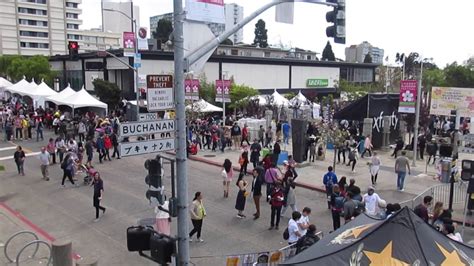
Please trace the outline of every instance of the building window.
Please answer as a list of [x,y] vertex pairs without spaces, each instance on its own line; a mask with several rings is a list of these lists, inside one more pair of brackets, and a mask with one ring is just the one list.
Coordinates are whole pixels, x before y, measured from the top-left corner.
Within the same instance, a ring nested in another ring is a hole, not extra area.
[[69,18],[78,19],[78,14],[72,13],[66,13],[66,17]]
[[73,34],[67,34],[67,39],[72,40],[82,40],[82,36],[81,35]]
[[19,24],[23,25],[34,26],[38,26],[47,27],[49,22],[45,21],[29,20],[27,19],[19,19]]
[[66,7],[74,8],[78,8],[78,4],[76,3],[70,2],[66,2]]
[[37,37],[44,38],[48,38],[48,34],[47,32],[43,32],[27,31],[20,31],[20,36],[31,37]]
[[20,0],[20,2],[35,3],[42,4],[46,4],[46,1],[48,0]]
[[233,55],[237,56],[238,54],[238,50],[236,49],[231,49],[231,55]]
[[32,48],[47,49],[49,48],[49,44],[45,43],[40,43],[24,42],[20,42],[20,46],[23,48]]
[[22,7],[18,7],[18,13],[29,14],[35,15],[39,15],[46,16],[48,11],[40,9],[26,8]]
[[79,29],[79,25],[77,24],[67,23],[67,29]]

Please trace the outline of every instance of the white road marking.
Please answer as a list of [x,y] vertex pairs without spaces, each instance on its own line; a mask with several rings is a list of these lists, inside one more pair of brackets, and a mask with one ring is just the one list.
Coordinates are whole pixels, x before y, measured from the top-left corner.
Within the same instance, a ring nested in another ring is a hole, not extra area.
[[14,147],[8,147],[0,148],[0,151],[11,150],[16,149],[16,146],[12,146]]
[[[40,154],[42,152],[32,152],[34,153],[29,153],[25,154],[26,157],[35,156]],[[9,160],[9,159],[13,159],[13,156],[7,156],[5,157],[0,157],[0,161]]]

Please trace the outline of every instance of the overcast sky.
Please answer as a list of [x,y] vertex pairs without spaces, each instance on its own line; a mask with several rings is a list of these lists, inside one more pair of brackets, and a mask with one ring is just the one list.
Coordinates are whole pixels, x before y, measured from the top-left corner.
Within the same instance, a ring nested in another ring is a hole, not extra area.
[[[352,44],[358,44],[365,40],[377,47],[382,48],[393,64],[396,52],[417,52],[427,58],[433,58],[435,63],[442,67],[449,63],[456,61],[461,63],[474,55],[474,35],[471,30],[474,25],[474,0],[453,0],[447,1],[427,0],[346,0],[346,45],[332,44],[336,57],[345,59],[344,48]],[[271,8],[259,17],[265,20],[267,24],[269,44],[282,44],[311,50],[321,53],[328,39],[325,34],[325,30],[328,25],[325,19],[325,14],[331,8],[319,5],[304,3],[295,3],[295,20],[293,25],[284,24],[275,22],[275,8]],[[172,0],[134,0],[134,4],[140,6],[140,26],[149,27],[149,16],[172,12],[173,8]],[[100,0],[82,0],[83,18],[83,29],[98,27],[101,23]],[[244,17],[269,0],[225,0],[225,3],[235,3],[244,7]],[[253,42],[256,19],[244,27],[244,42],[249,43]]]

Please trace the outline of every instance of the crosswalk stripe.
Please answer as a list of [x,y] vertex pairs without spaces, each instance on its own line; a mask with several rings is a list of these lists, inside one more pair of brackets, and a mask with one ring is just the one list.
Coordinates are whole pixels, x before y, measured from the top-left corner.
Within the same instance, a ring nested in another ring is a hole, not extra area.
[[16,145],[15,147],[8,147],[0,148],[0,151],[11,150],[16,149]]
[[[35,152],[31,153],[26,153],[25,156],[27,157],[39,155],[42,152]],[[0,157],[0,161],[9,160],[9,159],[13,159],[13,156],[7,156],[5,157]]]

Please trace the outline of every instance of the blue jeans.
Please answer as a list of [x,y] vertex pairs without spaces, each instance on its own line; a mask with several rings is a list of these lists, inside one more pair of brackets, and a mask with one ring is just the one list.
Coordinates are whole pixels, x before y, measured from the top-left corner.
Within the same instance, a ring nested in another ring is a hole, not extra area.
[[398,175],[397,182],[397,187],[399,190],[403,189],[404,185],[404,181],[406,176],[406,172],[398,172],[397,175]]

